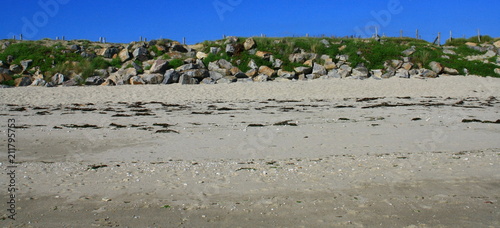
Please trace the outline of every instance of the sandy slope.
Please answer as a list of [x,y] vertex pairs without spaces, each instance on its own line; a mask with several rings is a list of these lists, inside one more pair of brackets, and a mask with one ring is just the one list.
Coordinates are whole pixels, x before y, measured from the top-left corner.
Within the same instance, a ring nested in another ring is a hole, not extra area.
[[[18,194],[18,213],[16,221],[0,220],[1,227],[79,227],[102,226],[139,227],[370,227],[500,227],[499,191],[500,187],[500,124],[490,123],[500,119],[500,80],[474,77],[450,77],[428,80],[413,79],[365,80],[321,80],[305,82],[185,86],[180,85],[62,88],[21,88],[0,90],[0,117],[4,134],[7,119],[15,118],[17,122],[18,170],[17,181],[21,187]],[[0,161],[5,170],[7,156],[1,156]],[[1,183],[7,183],[7,175],[0,175]],[[2,191],[2,198],[7,199],[6,191]]]

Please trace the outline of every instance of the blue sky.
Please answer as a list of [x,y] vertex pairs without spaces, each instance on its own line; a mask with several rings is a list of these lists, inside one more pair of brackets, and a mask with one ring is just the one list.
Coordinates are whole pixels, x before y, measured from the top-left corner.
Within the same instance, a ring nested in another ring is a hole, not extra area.
[[140,36],[150,39],[167,38],[180,41],[185,37],[189,44],[210,40],[221,39],[222,35],[253,36],[265,34],[269,37],[296,36],[303,36],[307,33],[313,36],[323,35],[332,36],[361,35],[368,36],[374,32],[376,26],[382,35],[397,36],[402,28],[405,36],[415,37],[415,30],[419,29],[422,39],[433,40],[438,32],[442,32],[444,37],[448,39],[450,29],[455,37],[474,36],[479,28],[482,34],[500,37],[500,1],[496,0],[473,1],[467,0],[443,0],[439,1],[421,0],[322,0],[315,1],[297,0],[189,0],[178,1],[158,0],[143,1],[135,0],[101,0],[97,1],[69,0],[2,0],[5,6],[0,24],[0,40],[23,33],[25,38],[34,40],[64,36],[68,39],[87,39],[95,41],[104,36],[108,42],[129,42],[138,40]]

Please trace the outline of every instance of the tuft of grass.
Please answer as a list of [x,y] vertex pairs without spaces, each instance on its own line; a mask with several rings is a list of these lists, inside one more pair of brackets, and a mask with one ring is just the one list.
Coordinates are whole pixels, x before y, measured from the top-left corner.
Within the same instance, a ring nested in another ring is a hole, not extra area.
[[175,69],[176,68],[180,66],[184,65],[184,61],[180,59],[174,59],[168,62],[170,63],[168,64],[170,67]]

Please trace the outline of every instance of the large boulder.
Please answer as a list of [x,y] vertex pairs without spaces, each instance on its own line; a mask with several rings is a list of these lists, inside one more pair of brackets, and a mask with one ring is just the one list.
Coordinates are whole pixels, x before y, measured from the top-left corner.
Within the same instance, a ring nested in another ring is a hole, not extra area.
[[183,85],[196,84],[198,83],[198,80],[194,78],[187,74],[182,74],[179,79],[179,83]]
[[107,47],[109,48],[104,48],[100,51],[99,55],[104,57],[105,58],[113,58],[114,55],[119,53],[119,49],[114,47]]
[[27,71],[32,65],[33,64],[33,60],[24,60],[20,62],[21,65],[23,69],[23,72]]
[[217,61],[217,65],[221,68],[229,70],[234,67],[232,65],[232,64],[226,60],[225,59],[221,59]]
[[216,81],[224,77],[225,76],[220,73],[216,71],[209,71],[209,77],[215,81]]
[[396,72],[395,76],[401,78],[410,78],[410,75],[409,70],[407,70],[403,68],[399,69]]
[[200,59],[204,59],[204,58],[208,57],[208,54],[207,54],[203,52],[197,52],[196,54],[196,58]]
[[455,69],[446,67],[445,66],[443,71],[445,74],[454,75],[459,75],[459,71]]
[[142,78],[138,76],[134,76],[130,78],[129,83],[129,84],[134,85],[141,85],[146,84]]
[[182,73],[192,78],[194,78],[198,80],[199,81],[203,80],[202,79],[210,76],[209,71],[206,69],[194,69],[190,70],[187,70]]
[[163,84],[167,84],[178,83],[179,81],[180,75],[181,74],[173,69],[170,69],[165,72],[164,77],[162,83]]
[[15,86],[17,87],[21,87],[28,86],[32,84],[32,81],[30,77],[23,77],[15,79]]
[[142,80],[147,84],[159,84],[163,81],[164,77],[164,75],[162,74],[158,74],[158,73],[156,74],[146,74],[142,75]]
[[150,69],[150,73],[155,74],[155,73],[164,74],[168,68],[168,66],[169,62],[167,60],[159,59],[157,61],[156,59]]
[[365,79],[369,77],[369,73],[368,69],[364,66],[357,66],[357,67],[353,69],[351,75],[353,78],[360,79]]
[[404,55],[409,56],[413,54],[416,50],[414,46],[410,47],[412,48],[407,49],[401,53]]
[[51,81],[54,85],[61,85],[66,81],[70,79],[64,75],[60,73],[56,73],[56,74],[52,76]]
[[47,84],[45,80],[40,78],[35,79],[32,83],[31,86],[45,86]]
[[256,47],[256,43],[254,39],[250,37],[249,39],[248,37],[244,43],[244,46],[245,50],[249,50]]
[[312,73],[312,69],[313,70],[311,67],[307,67],[301,66],[299,67],[295,67],[294,70],[296,73],[301,74],[308,74]]
[[287,71],[280,69],[279,69],[277,73],[278,76],[281,77],[289,79],[292,79],[296,77],[296,73],[294,72]]
[[325,67],[317,63],[314,63],[313,65],[313,69],[312,74],[313,74],[317,75],[322,76],[327,74],[327,71]]
[[429,66],[432,70],[433,71],[438,74],[442,72],[444,69],[444,67],[442,66],[443,65],[437,62],[433,61],[429,64]]
[[12,64],[11,66],[10,64],[9,70],[15,74],[19,74],[23,72],[23,68],[20,66],[16,64]]
[[259,74],[264,74],[268,76],[269,77],[271,77],[275,75],[275,70],[274,70],[271,68],[267,66],[263,66],[259,67]]
[[342,75],[341,76],[341,78],[345,78],[350,75],[352,71],[352,67],[351,67],[347,65],[341,65],[339,69],[338,70],[338,74]]
[[118,55],[118,56],[120,59],[122,63],[127,61],[131,59],[132,59],[132,57],[129,51],[125,48],[126,49],[121,50]]
[[328,61],[326,62],[325,62],[324,66],[326,70],[330,70],[338,68],[337,67],[337,65],[332,61]]
[[0,73],[0,83],[3,83],[5,81],[13,80],[12,77],[8,74],[4,73]]
[[185,46],[178,44],[174,44],[171,48],[172,51],[183,53],[187,53],[189,51]]
[[256,82],[263,82],[268,81],[269,77],[268,75],[264,74],[259,74],[259,75],[252,78],[253,81]]
[[436,78],[438,76],[436,72],[431,70],[427,70],[427,69],[422,72],[422,77],[431,78]]
[[138,60],[141,61],[145,61],[149,59],[149,54],[148,50],[144,47],[141,46],[141,47],[136,48],[133,52],[133,57]]
[[105,80],[99,76],[91,76],[93,77],[88,77],[85,81],[85,85],[90,85],[94,86],[101,85]]

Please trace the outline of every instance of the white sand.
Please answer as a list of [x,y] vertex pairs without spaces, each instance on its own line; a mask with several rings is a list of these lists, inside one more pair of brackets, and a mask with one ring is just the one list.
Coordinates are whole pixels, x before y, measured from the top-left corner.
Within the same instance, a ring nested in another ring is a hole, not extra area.
[[[472,77],[446,77],[437,79],[339,80],[320,80],[304,82],[182,86],[178,85],[58,88],[17,88],[0,90],[0,118],[3,123],[14,117],[21,128],[17,129],[18,163],[18,221],[0,220],[1,227],[89,227],[93,226],[148,227],[467,227],[500,227],[500,208],[500,123],[462,123],[463,118],[495,122],[500,116],[500,79]],[[71,125],[95,125],[98,129],[67,127]],[[0,183],[7,183],[7,175],[0,175]],[[107,165],[95,170],[88,168],[93,165]],[[1,156],[2,167],[6,166],[6,156]],[[162,130],[172,130],[176,132],[158,133]],[[4,190],[1,199],[8,199]],[[7,130],[2,123],[2,134]]]

